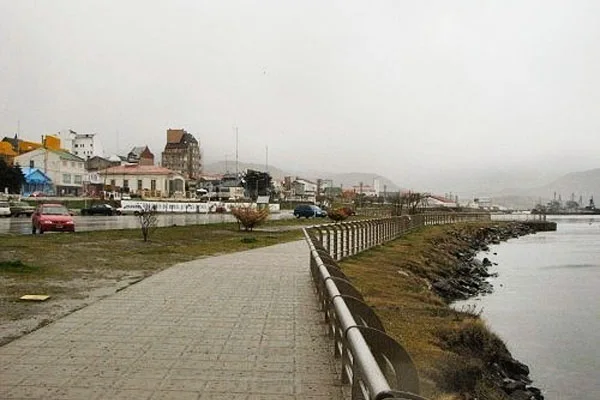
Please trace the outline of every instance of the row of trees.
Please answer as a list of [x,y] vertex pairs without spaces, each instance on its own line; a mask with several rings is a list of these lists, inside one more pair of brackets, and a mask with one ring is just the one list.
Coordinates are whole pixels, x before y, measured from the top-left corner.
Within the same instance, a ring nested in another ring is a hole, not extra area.
[[264,172],[248,169],[242,179],[242,184],[247,194],[254,200],[256,200],[258,196],[267,196],[271,194],[273,190],[272,179],[268,172]]
[[22,185],[26,182],[21,169],[18,165],[12,166],[7,164],[4,159],[0,158],[0,191],[4,192],[6,187],[9,193],[20,193]]

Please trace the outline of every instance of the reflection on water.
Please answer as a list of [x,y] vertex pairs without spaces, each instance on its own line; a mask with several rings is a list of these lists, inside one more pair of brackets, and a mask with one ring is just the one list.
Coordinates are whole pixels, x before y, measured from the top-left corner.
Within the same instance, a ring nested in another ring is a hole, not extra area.
[[[126,215],[122,216],[73,216],[77,232],[97,230],[130,229],[135,229],[140,226],[138,217],[131,215]],[[174,226],[197,225],[220,223],[235,222],[235,218],[230,214],[157,214],[158,219],[157,226],[161,227]],[[10,233],[11,234],[31,234],[31,220],[28,218],[0,218],[0,234]],[[273,220],[292,218],[291,212],[285,211],[281,211],[283,212],[270,214],[269,218]]]
[[600,216],[590,217],[557,216],[547,218],[558,223],[557,232],[545,232],[519,238],[491,247],[489,252],[482,255],[499,264],[490,270],[499,274],[498,278],[491,280],[496,290],[491,294],[471,302],[484,309],[483,316],[490,325],[506,342],[514,357],[530,366],[534,385],[544,390],[547,399],[574,399],[597,400],[600,396],[600,317],[599,307],[600,303]]

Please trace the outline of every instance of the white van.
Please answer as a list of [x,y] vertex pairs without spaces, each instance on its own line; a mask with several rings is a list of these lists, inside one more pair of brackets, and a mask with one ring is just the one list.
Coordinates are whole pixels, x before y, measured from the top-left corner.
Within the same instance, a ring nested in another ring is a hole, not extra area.
[[8,202],[0,202],[0,216],[10,217],[11,213],[10,208],[10,206]]
[[120,215],[138,215],[144,211],[143,207],[141,205],[135,204],[127,204],[123,206],[118,208],[117,209],[117,214]]

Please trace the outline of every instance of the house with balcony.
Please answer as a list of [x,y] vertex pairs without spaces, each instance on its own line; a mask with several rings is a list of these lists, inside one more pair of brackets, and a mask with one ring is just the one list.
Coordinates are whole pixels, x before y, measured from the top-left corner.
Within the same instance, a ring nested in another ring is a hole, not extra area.
[[177,172],[184,176],[186,180],[191,180],[195,181],[200,178],[202,170],[201,155],[199,143],[194,136],[183,129],[167,129],[167,142],[162,153],[162,166]]
[[14,162],[22,167],[37,168],[52,181],[53,185],[52,194],[59,196],[81,196],[83,185],[83,179],[86,172],[84,166],[85,160],[75,155],[63,150],[57,150],[40,147],[15,157]]
[[106,169],[97,171],[99,178],[103,181],[104,191],[114,193],[136,195],[143,198],[155,198],[182,197],[185,193],[185,178],[179,173],[163,167],[151,165],[139,165],[131,164],[110,167]]

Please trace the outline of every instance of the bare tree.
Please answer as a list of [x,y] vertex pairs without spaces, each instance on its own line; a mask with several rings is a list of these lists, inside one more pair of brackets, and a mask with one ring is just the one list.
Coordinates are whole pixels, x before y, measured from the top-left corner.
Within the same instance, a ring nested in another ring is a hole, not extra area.
[[148,239],[151,231],[155,229],[157,225],[158,219],[155,206],[145,206],[141,212],[138,215],[139,220],[144,241],[146,242]]
[[425,193],[411,192],[410,191],[405,193],[398,193],[393,200],[394,211],[394,215],[401,216],[403,211],[405,207],[409,214],[416,214],[419,210],[427,196]]

